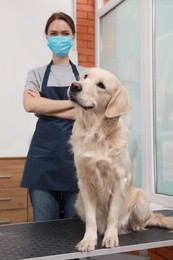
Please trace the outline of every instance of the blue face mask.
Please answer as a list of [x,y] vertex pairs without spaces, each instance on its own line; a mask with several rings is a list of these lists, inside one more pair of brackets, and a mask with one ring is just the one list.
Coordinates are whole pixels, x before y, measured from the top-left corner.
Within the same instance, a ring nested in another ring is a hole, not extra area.
[[47,41],[47,45],[50,49],[56,56],[63,57],[67,56],[67,55],[69,52],[73,44],[72,36],[48,36]]

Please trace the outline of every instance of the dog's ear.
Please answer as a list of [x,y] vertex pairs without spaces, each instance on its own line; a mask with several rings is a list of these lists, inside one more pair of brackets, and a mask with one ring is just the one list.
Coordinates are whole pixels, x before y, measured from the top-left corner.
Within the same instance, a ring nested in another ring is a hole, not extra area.
[[128,94],[126,89],[124,88],[126,87],[121,86],[112,97],[110,101],[107,106],[105,115],[109,118],[117,117],[127,113],[131,110],[132,106],[129,100]]

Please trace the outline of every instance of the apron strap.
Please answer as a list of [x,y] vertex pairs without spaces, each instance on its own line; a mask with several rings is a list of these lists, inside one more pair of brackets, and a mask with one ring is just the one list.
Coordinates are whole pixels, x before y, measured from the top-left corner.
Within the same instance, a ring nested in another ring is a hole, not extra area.
[[48,78],[49,78],[50,69],[53,63],[53,61],[51,61],[48,65],[45,72],[43,79],[42,86],[42,90],[43,88],[43,87],[47,87]]
[[78,81],[80,77],[79,78],[79,73],[76,66],[73,64],[71,60],[70,59],[70,64],[72,68],[72,70],[74,74],[77,81]]

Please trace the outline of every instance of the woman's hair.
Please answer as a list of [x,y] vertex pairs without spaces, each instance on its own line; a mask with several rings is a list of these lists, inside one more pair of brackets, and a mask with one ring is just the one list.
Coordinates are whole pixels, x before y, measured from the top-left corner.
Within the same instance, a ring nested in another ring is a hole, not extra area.
[[45,32],[46,36],[47,35],[49,26],[53,21],[58,20],[64,20],[71,28],[73,34],[75,34],[75,27],[73,19],[68,15],[62,12],[56,12],[58,13],[53,13],[49,18],[47,21],[44,32]]

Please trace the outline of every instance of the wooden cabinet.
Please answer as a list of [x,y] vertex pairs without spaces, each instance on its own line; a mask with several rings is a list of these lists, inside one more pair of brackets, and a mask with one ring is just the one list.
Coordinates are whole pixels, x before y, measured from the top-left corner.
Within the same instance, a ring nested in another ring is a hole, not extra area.
[[29,204],[28,190],[23,188],[20,188],[20,184],[23,172],[24,165],[25,161],[25,158],[0,158],[0,224],[4,224],[19,223],[23,222],[32,221],[32,211],[30,203]]

